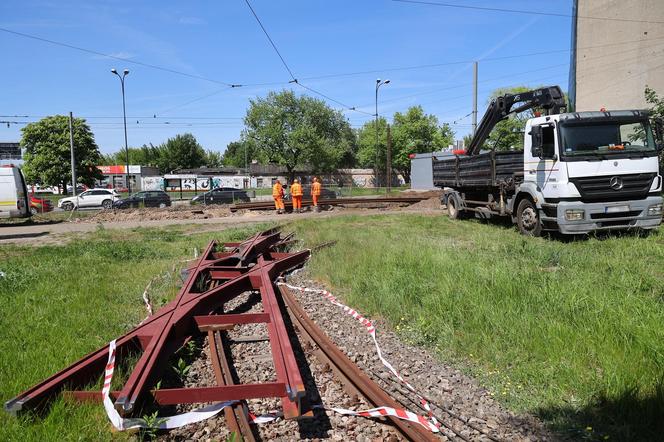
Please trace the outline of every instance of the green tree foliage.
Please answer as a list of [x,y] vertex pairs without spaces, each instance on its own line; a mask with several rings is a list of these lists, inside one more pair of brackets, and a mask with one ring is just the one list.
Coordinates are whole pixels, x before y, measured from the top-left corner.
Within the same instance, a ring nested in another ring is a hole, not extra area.
[[214,168],[223,167],[223,162],[224,156],[220,151],[207,150],[205,154],[205,160],[204,165],[207,167]]
[[158,165],[161,172],[166,173],[177,169],[188,168],[197,168],[205,165],[206,157],[206,152],[191,133],[186,133],[181,135],[177,135],[173,138],[169,138],[166,142],[159,146],[160,153]]
[[315,173],[330,171],[338,167],[354,148],[354,137],[348,122],[340,112],[331,108],[321,100],[306,96],[297,96],[294,92],[285,90],[279,93],[270,92],[267,97],[250,100],[250,105],[244,120],[246,127],[243,140],[253,139],[258,149],[263,152],[268,162],[285,166],[292,178],[296,168],[309,167]]
[[[357,132],[357,163],[359,167],[366,168],[373,168],[377,166],[384,170],[386,158],[387,122],[385,118],[379,116],[377,125],[373,119],[365,123]],[[376,140],[376,128],[378,128],[378,135]]]
[[[25,160],[23,170],[29,182],[38,182],[45,185],[53,186],[60,185],[64,187],[71,181],[69,118],[63,115],[56,115],[44,118],[39,121],[26,125],[22,130],[21,146],[26,149]],[[103,178],[102,174],[95,166],[100,163],[102,157],[89,127],[84,119],[74,118],[73,123],[74,147],[76,163],[76,173],[78,181],[87,185],[93,185],[95,180]]]
[[[656,91],[652,89],[648,86],[646,86],[645,91],[645,96],[646,102],[650,105],[651,119],[656,120],[664,121],[664,97],[659,96]],[[664,155],[660,154],[660,168],[664,168]],[[664,140],[660,139],[656,139],[658,143],[663,143]]]
[[[147,145],[144,144],[141,148],[135,148],[131,147],[128,149],[129,153],[129,164],[134,165],[153,166],[157,167],[159,164],[159,160],[161,153],[159,147],[156,147],[151,144]],[[104,155],[101,164],[108,165],[119,165],[126,164],[126,153],[124,148],[122,148],[115,153]]]
[[228,144],[223,159],[224,165],[228,166],[244,168],[245,166],[245,159],[248,166],[255,159],[260,163],[266,163],[266,157],[264,151],[258,148],[255,140],[248,138],[239,141],[235,141]]
[[443,149],[454,143],[454,132],[447,123],[440,125],[436,116],[425,114],[421,106],[412,106],[404,113],[395,113],[393,118],[392,137],[392,168],[403,176],[406,182],[410,182],[410,163],[409,154],[431,152]]

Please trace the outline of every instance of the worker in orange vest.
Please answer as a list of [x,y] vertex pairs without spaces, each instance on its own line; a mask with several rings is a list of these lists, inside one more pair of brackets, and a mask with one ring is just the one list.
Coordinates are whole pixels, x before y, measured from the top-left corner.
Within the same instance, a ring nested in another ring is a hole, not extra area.
[[315,211],[319,211],[318,203],[318,199],[321,193],[321,184],[318,179],[319,178],[314,177],[311,192],[313,202],[313,206]]
[[297,213],[301,212],[301,205],[303,193],[302,188],[300,184],[298,179],[295,179],[291,186],[290,193],[292,198],[293,208],[293,213]]
[[284,194],[284,190],[279,180],[277,179],[274,184],[272,190],[272,195],[274,199],[275,203],[275,208],[278,214],[282,214],[285,208],[283,200]]

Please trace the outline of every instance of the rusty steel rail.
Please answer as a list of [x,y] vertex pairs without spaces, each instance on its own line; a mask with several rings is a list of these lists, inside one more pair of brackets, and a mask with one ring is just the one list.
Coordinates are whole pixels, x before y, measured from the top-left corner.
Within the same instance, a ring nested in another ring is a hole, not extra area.
[[[284,302],[288,309],[290,318],[303,337],[321,350],[314,353],[323,364],[329,365],[342,381],[348,394],[361,394],[373,407],[385,406],[395,408],[404,408],[393,399],[376,383],[372,380],[339,349],[331,340],[309,317],[306,312],[294,297],[288,288],[284,286],[279,287]],[[405,439],[413,441],[436,441],[441,439],[422,427],[394,417],[386,417],[391,421],[395,428]]]
[[[413,196],[401,196],[399,197],[384,197],[364,198],[360,197],[352,198],[345,198],[325,199],[319,200],[319,206],[340,206],[350,204],[369,204],[396,203],[413,204],[430,198],[431,197]],[[230,210],[233,212],[240,210],[267,210],[274,209],[274,201],[260,201],[255,202],[236,204],[230,206]],[[307,207],[313,204],[311,199],[302,200],[302,206]],[[284,201],[285,209],[292,209],[292,201]]]
[[[188,276],[176,298],[132,330],[116,340],[117,352],[116,360],[119,365],[129,354],[139,352],[140,356],[120,391],[110,393],[116,408],[121,415],[128,415],[135,411],[139,401],[151,396],[160,405],[238,400],[253,398],[280,397],[286,419],[300,416],[300,401],[305,393],[303,383],[280,311],[278,307],[274,282],[280,274],[303,264],[309,255],[308,251],[293,253],[274,252],[274,246],[282,242],[279,231],[271,230],[256,235],[240,243],[218,244],[212,241],[197,261],[188,270]],[[213,387],[152,389],[159,379],[171,356],[193,337],[214,330],[247,323],[263,323],[267,325],[271,351],[276,373],[276,382],[235,385],[224,383]],[[38,408],[49,401],[66,388],[80,389],[97,381],[103,374],[108,354],[108,347],[104,346],[5,403],[5,410],[15,414],[25,410]],[[247,291],[259,291],[265,312],[249,314],[223,314],[223,304]],[[83,390],[69,393],[75,398],[101,400],[100,392]]]

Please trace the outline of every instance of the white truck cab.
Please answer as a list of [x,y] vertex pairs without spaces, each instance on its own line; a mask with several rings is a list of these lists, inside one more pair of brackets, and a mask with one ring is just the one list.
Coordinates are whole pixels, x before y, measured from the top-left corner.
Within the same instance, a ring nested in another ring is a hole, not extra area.
[[[647,229],[656,227],[661,223],[662,211],[662,178],[659,171],[658,152],[646,111],[611,111],[607,112],[579,112],[545,116],[528,120],[525,128],[524,151],[524,177],[519,191],[528,193],[533,197],[545,228],[558,230],[564,233],[585,233],[591,231],[633,227]],[[518,201],[518,191],[514,197]]]

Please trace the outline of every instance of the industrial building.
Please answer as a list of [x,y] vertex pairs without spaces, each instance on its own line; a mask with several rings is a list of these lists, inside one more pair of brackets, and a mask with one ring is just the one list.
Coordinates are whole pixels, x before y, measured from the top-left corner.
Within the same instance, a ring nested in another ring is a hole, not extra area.
[[572,24],[572,48],[570,70],[569,99],[574,111],[590,111],[602,109],[641,109],[649,107],[645,101],[644,92],[646,85],[664,96],[664,25],[664,0],[574,0],[575,18]]

